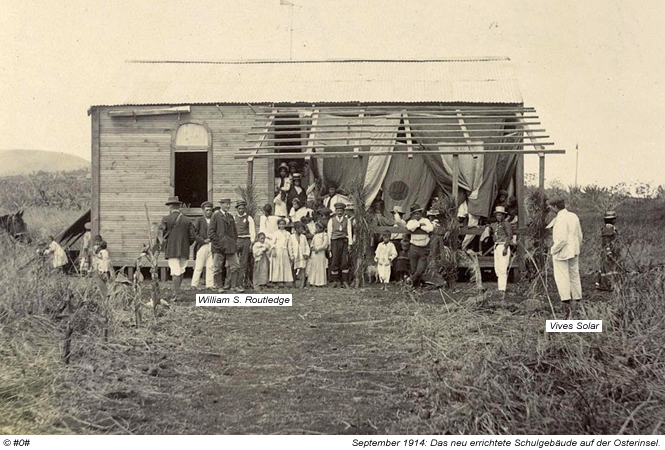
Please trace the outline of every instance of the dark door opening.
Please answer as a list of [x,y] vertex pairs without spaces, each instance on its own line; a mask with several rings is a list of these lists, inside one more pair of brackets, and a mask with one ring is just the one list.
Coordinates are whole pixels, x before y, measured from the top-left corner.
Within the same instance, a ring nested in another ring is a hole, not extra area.
[[202,202],[207,201],[208,169],[208,152],[175,152],[175,159],[174,193],[183,203],[185,207],[200,207]]

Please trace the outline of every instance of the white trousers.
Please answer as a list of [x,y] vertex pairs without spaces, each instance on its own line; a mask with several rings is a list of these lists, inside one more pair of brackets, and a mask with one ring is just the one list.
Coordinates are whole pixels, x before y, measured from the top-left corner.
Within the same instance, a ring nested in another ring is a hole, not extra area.
[[[505,291],[506,289],[508,276],[509,264],[511,253],[509,246],[506,244],[497,244],[494,248],[494,268],[498,281],[498,291]],[[507,248],[507,252],[505,256],[503,254],[504,248]]]
[[377,267],[377,272],[381,283],[389,283],[391,272],[391,268],[390,264],[384,265],[378,264]]
[[183,274],[187,266],[187,258],[169,258],[167,259],[170,270],[171,276],[179,276]]
[[580,300],[582,297],[582,290],[579,272],[579,257],[577,256],[567,260],[559,260],[553,259],[553,266],[554,278],[556,283],[560,298],[563,301],[567,301],[571,299],[576,300]]
[[206,270],[205,283],[206,287],[210,288],[214,287],[214,268],[213,255],[211,249],[211,242],[202,246],[197,252],[195,259],[195,265],[191,283],[191,287],[198,287],[204,266]]

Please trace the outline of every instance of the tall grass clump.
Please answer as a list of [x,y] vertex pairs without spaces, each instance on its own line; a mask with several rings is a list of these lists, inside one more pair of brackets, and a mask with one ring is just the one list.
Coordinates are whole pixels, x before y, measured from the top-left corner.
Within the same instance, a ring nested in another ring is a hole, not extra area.
[[368,261],[373,254],[373,250],[372,246],[374,233],[369,214],[366,207],[368,193],[362,180],[357,180],[350,184],[347,192],[355,207],[355,221],[353,233],[353,245],[350,250],[349,259],[353,262],[352,265],[356,288],[361,287],[364,283],[364,274],[368,265]]

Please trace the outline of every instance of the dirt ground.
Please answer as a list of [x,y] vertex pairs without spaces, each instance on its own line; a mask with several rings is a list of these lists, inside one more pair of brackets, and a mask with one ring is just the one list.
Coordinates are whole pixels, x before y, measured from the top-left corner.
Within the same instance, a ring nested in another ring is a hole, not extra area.
[[[423,363],[434,365],[424,350],[422,340],[407,325],[415,311],[426,309],[441,310],[444,306],[438,290],[428,295],[434,300],[416,308],[409,296],[395,285],[389,293],[375,288],[352,290],[317,288],[293,291],[293,307],[195,307],[193,290],[188,292],[151,326],[133,332],[137,337],[116,340],[74,359],[69,382],[79,384],[80,394],[62,400],[71,413],[66,425],[74,431],[136,433],[240,434],[301,433],[351,434],[441,432],[427,427],[426,414],[417,404],[425,385],[421,379]],[[274,288],[268,292],[283,293]]]
[[[394,284],[388,293],[373,287],[356,290],[316,288],[265,291],[273,293],[293,293],[293,307],[195,307],[195,291],[188,291],[156,320],[147,314],[145,326],[136,330],[128,313],[117,326],[108,343],[90,345],[83,336],[75,340],[71,368],[61,387],[61,406],[67,413],[66,427],[77,433],[193,434],[382,434],[443,433],[431,416],[442,413],[426,403],[431,394],[432,374],[444,373],[449,380],[462,375],[464,365],[504,338],[500,330],[484,324],[501,323],[501,329],[512,328],[510,339],[539,339],[550,306],[539,302],[532,306],[516,293],[503,302],[497,296],[469,298],[473,291],[466,284],[443,295],[436,289],[415,298]],[[460,324],[460,311],[484,316],[483,322]],[[456,345],[455,334],[463,330],[478,340]],[[418,324],[426,321],[437,336],[424,336]],[[485,283],[490,294],[496,284]],[[441,354],[447,355],[448,361],[438,361]],[[462,401],[450,407],[465,407]]]

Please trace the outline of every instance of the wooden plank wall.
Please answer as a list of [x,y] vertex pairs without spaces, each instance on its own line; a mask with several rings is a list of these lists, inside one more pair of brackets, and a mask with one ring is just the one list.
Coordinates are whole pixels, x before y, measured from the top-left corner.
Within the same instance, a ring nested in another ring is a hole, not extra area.
[[[254,114],[248,106],[226,106],[192,105],[190,114],[130,117],[110,117],[107,111],[122,109],[118,107],[100,107],[100,159],[99,163],[100,197],[99,203],[100,219],[100,234],[108,243],[110,256],[115,266],[130,265],[140,252],[142,244],[148,241],[148,228],[144,204],[148,207],[151,223],[158,224],[169,209],[163,203],[172,193],[170,168],[172,135],[180,122],[205,122],[212,132],[213,168],[213,202],[225,196],[237,199],[236,186],[245,185],[247,180],[247,161],[234,159],[228,156],[246,144],[247,133],[254,122]],[[268,197],[268,166],[266,160],[256,160],[254,168],[254,183],[261,195],[259,205],[264,204]]]

